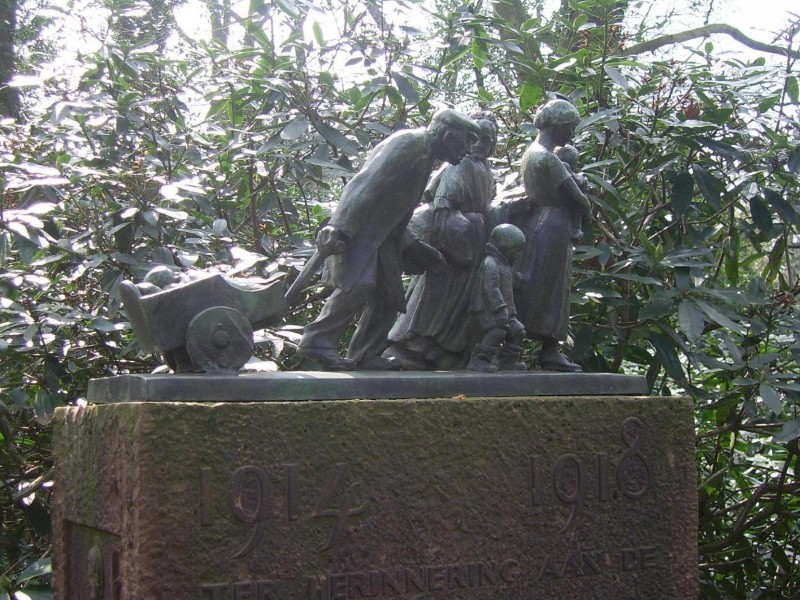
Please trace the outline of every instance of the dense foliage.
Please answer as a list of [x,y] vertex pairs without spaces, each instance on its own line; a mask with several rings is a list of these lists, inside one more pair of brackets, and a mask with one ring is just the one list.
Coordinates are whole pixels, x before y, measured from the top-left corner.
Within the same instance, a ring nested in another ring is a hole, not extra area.
[[[516,175],[521,154],[533,136],[532,110],[554,92],[572,98],[584,117],[578,132],[582,168],[590,180],[596,221],[576,255],[571,354],[586,370],[645,374],[654,394],[689,393],[696,405],[702,595],[709,598],[792,598],[800,594],[798,462],[800,327],[797,245],[800,144],[796,20],[778,38],[786,53],[776,61],[766,52],[731,57],[704,40],[639,55],[639,42],[655,38],[658,22],[638,20],[626,1],[572,0],[553,13],[513,0],[474,5],[331,0],[317,6],[291,0],[253,1],[238,13],[227,3],[192,4],[191,11],[206,14],[214,30],[206,37],[181,27],[180,3],[116,1],[85,6],[82,19],[52,16],[39,37],[78,27],[85,42],[73,63],[63,56],[37,73],[32,59],[12,83],[24,93],[19,118],[0,121],[0,437],[2,444],[0,597],[47,597],[50,456],[48,421],[56,406],[84,401],[88,378],[156,369],[158,359],[139,355],[117,293],[120,280],[140,278],[153,264],[222,270],[232,276],[291,276],[310,252],[313,233],[366,150],[393,130],[425,122],[435,108],[447,104],[494,111],[503,127],[495,163],[500,200],[518,195]],[[321,290],[289,314],[285,325],[258,333],[257,369],[292,368],[300,329],[320,308]]]

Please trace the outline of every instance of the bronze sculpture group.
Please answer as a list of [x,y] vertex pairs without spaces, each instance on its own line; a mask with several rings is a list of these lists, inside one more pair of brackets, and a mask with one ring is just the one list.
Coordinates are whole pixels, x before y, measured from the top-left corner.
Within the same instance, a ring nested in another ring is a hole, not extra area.
[[[306,325],[297,351],[311,367],[326,370],[468,370],[490,372],[527,369],[520,358],[525,337],[541,343],[537,365],[544,370],[575,372],[582,370],[559,350],[567,335],[573,246],[590,216],[585,177],[578,172],[576,149],[571,144],[580,114],[567,100],[549,101],[536,114],[537,137],[523,155],[521,169],[526,197],[499,210],[492,205],[495,186],[489,159],[497,143],[498,123],[489,113],[469,117],[453,109],[438,110],[427,127],[395,132],[374,148],[359,171],[347,184],[329,222],[316,235],[316,251],[284,296],[274,284],[258,292],[271,306],[268,311],[252,309],[245,290],[204,293],[188,325],[161,312],[190,286],[209,286],[207,278],[198,283],[164,268],[155,268],[140,285],[126,284],[124,301],[135,332],[145,349],[160,350],[173,371],[233,371],[245,363],[252,348],[252,327],[274,319],[293,304],[312,275],[322,268],[323,280],[332,290],[316,320]],[[339,345],[356,316],[359,320],[344,357],[339,355]],[[171,326],[152,327],[155,316]],[[412,277],[404,290],[403,273]],[[444,165],[431,177],[436,162]]]
[[[580,113],[566,100],[551,100],[537,112],[535,124],[540,132],[523,157],[521,170],[527,198],[510,211],[509,222],[487,231],[495,184],[488,161],[497,140],[497,122],[485,113],[471,118],[451,109],[438,112],[427,129],[396,132],[375,148],[358,174],[348,183],[330,222],[317,236],[318,253],[327,257],[326,275],[333,289],[318,318],[306,327],[297,352],[315,361],[324,369],[391,369],[424,370],[468,369],[484,372],[526,369],[520,358],[524,337],[542,342],[537,364],[544,370],[576,372],[582,369],[559,351],[567,335],[573,244],[590,212],[584,177],[577,172],[576,151],[571,144]],[[338,344],[358,312],[362,313],[344,359],[337,352]],[[437,159],[447,163],[425,186]],[[408,288],[403,292],[402,272],[413,274]]]

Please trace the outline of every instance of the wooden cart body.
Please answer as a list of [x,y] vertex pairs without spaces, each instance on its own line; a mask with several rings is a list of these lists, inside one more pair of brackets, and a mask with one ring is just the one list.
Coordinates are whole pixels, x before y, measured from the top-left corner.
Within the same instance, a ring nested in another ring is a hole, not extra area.
[[[170,367],[177,371],[193,370],[198,371],[217,370],[234,370],[228,365],[200,364],[196,356],[191,356],[193,347],[207,347],[216,331],[217,341],[225,338],[228,342],[218,345],[222,354],[231,352],[230,344],[242,343],[238,338],[249,338],[248,343],[252,352],[252,330],[279,323],[286,311],[283,286],[278,281],[256,288],[237,284],[216,273],[187,283],[170,286],[159,292],[143,295],[138,287],[129,281],[122,282],[120,289],[122,300],[135,334],[145,352],[162,352]],[[186,368],[185,360],[178,360],[188,349],[192,369]]]

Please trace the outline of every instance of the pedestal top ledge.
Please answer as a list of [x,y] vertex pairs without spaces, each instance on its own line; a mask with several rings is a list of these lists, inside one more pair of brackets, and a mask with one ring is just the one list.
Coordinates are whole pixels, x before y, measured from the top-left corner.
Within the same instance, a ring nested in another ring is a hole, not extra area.
[[469,372],[331,372],[297,371],[298,372],[244,373],[236,375],[194,374],[148,375],[126,375],[90,380],[88,392],[88,402],[99,403],[138,401],[235,402],[370,399],[391,399],[468,397],[593,396],[640,396],[650,394],[643,376],[612,374],[538,372],[503,372],[489,375]]

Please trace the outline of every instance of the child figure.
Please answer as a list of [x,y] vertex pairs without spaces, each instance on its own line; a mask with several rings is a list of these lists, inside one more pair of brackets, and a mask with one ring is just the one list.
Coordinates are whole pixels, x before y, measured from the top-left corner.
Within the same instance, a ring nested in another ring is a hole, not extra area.
[[486,244],[486,253],[478,272],[471,305],[471,311],[480,327],[482,339],[474,348],[467,368],[470,370],[491,373],[500,370],[526,370],[525,364],[519,361],[521,346],[525,333],[524,326],[516,317],[516,310],[513,298],[514,274],[512,266],[518,259],[525,247],[525,237],[522,231],[514,225],[500,224],[492,230],[489,243]]
[[[568,144],[568,145],[556,147],[554,152],[564,165],[581,191],[586,195],[588,187],[588,181],[585,176],[577,171],[577,164],[579,153],[576,147]],[[583,236],[582,225],[590,220],[591,216],[588,210],[584,214],[578,213],[573,215],[574,223],[574,229],[572,239],[576,241],[580,240]]]

